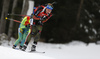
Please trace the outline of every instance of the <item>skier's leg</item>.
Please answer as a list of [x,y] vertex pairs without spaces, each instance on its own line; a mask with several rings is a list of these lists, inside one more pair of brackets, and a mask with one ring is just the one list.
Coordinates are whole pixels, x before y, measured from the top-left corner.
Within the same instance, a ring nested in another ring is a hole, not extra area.
[[42,27],[43,26],[39,25],[37,27],[37,33],[34,39],[34,44],[36,41],[37,43],[40,38],[41,33],[42,29]]
[[26,38],[28,34],[28,30],[26,29],[24,29],[23,38],[21,42],[20,46],[23,46],[25,42]]
[[31,38],[31,35],[29,35],[26,42],[24,44],[22,48],[23,52],[24,51],[26,50],[28,45]]
[[15,42],[13,46],[14,49],[19,43],[22,39],[23,34],[23,30],[20,28],[18,28],[18,38]]
[[32,35],[30,33],[27,37],[27,38],[24,44],[28,45],[31,39]]
[[34,40],[33,45],[32,43],[31,51],[36,51],[36,47],[37,43],[40,38],[40,33],[38,32],[35,37]]
[[27,36],[25,34],[23,40],[21,43],[22,47],[23,45],[22,50],[25,51],[27,47],[30,40],[28,39],[31,39],[30,30],[30,28],[28,32],[27,30],[27,34],[26,32]]
[[38,32],[37,33],[34,39],[33,45],[32,46],[31,51],[36,51],[36,47],[37,43],[40,38],[41,33],[42,29],[42,26],[41,25],[37,25],[36,27]]
[[31,36],[35,35],[33,34],[34,35],[30,34],[33,32],[34,34],[36,30],[35,31],[36,27],[35,29],[36,26],[32,26],[33,28],[31,33],[31,29],[29,29],[29,34],[27,36],[24,44],[22,50],[25,51],[31,39]]
[[25,40],[25,43],[24,44],[28,45],[29,42],[31,38],[31,30],[30,28],[27,36]]

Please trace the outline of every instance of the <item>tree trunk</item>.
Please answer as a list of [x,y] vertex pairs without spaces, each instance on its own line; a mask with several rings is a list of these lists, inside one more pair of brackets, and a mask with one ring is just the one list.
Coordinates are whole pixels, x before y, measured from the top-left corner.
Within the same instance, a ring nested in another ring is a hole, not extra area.
[[[13,21],[10,21],[9,29],[8,33],[8,37],[7,40],[10,40],[11,34],[12,36],[13,26]],[[15,6],[16,8],[17,2],[19,0],[14,0],[13,2],[12,13],[13,14],[14,14]]]
[[79,5],[78,12],[76,17],[76,21],[75,25],[72,29],[72,33],[74,30],[76,32],[79,27],[79,23],[80,15],[82,7],[84,0],[81,0]]
[[6,20],[4,19],[6,16],[8,12],[10,1],[11,0],[4,0],[3,2],[3,6],[2,11],[0,23],[0,34],[5,33],[6,24]]
[[23,0],[23,5],[21,14],[24,15],[28,14],[27,13],[28,8],[29,4],[29,0]]
[[84,0],[81,0],[80,4],[77,15],[77,21],[79,21],[80,15],[81,10],[83,3]]

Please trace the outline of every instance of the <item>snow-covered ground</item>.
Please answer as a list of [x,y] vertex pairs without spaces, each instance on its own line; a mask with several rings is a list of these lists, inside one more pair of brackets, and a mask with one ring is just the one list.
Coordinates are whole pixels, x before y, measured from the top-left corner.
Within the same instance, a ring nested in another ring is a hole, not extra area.
[[9,48],[1,46],[0,47],[0,59],[55,59],[47,56],[44,56],[40,54],[32,53],[25,52],[17,50],[16,50]]
[[[93,43],[91,43],[87,46],[85,43],[78,41],[74,41],[67,44],[55,44],[45,43],[39,42],[37,46],[37,51],[45,51],[45,53],[44,54],[38,53],[30,53],[17,50],[15,50],[11,48],[12,44],[13,43],[15,43],[13,41],[9,42],[10,44],[9,45],[11,46],[8,46],[8,42],[7,41],[3,41],[3,43],[0,47],[0,59],[9,59],[7,58],[12,59],[16,59],[14,58],[18,59],[16,58],[23,59],[21,58],[26,59],[100,59],[100,45],[97,45]],[[27,50],[31,50],[30,49],[31,44],[30,44],[27,49]]]
[[85,43],[81,42],[74,41],[68,44],[51,44],[39,43],[38,49],[44,51],[46,51],[46,55],[45,53],[44,55],[56,58],[57,59],[100,59],[100,45],[95,45],[94,43],[90,43],[87,47]]

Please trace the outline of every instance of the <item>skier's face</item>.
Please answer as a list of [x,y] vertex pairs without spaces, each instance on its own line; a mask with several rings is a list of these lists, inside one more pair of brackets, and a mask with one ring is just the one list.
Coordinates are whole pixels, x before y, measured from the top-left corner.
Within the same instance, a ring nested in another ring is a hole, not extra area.
[[46,7],[46,11],[47,15],[49,12],[50,14],[52,10],[51,9],[47,9]]

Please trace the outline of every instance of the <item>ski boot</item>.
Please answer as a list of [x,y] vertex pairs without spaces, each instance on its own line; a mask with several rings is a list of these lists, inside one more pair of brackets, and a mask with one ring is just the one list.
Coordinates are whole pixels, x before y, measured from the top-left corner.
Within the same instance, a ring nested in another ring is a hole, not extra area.
[[34,41],[32,47],[31,46],[31,51],[36,51],[36,48],[37,42]]
[[28,45],[24,44],[21,50],[24,51],[26,50],[27,46]]
[[36,51],[36,45],[32,45],[31,50],[32,51]]
[[20,51],[22,48],[22,46],[19,46]]
[[16,47],[14,44],[12,48],[15,49]]

